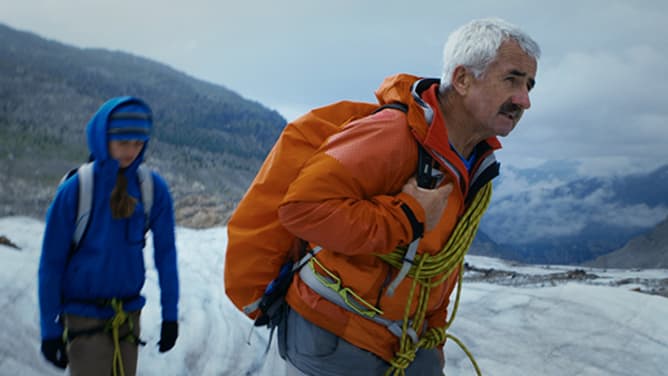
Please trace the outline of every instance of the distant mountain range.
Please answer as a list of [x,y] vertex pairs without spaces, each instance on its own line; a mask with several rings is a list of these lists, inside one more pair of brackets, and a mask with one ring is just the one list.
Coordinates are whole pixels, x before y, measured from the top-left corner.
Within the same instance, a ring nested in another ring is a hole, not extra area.
[[[262,161],[287,122],[279,114],[224,87],[201,81],[160,63],[130,54],[99,49],[80,49],[0,25],[0,216],[26,215],[43,218],[58,181],[66,171],[88,159],[84,128],[92,113],[108,98],[121,95],[134,95],[145,99],[154,109],[155,129],[149,148],[147,163],[165,176],[174,195],[177,221],[181,225],[195,227],[223,225],[249,185]],[[578,176],[576,161],[551,161],[535,168],[521,169],[502,166],[502,174],[496,183],[493,199],[471,253],[530,263],[580,264],[619,249],[635,236],[646,233],[668,216],[668,165],[649,173],[600,178]]]
[[155,127],[146,162],[161,172],[168,181],[175,199],[179,224],[202,227],[224,223],[231,209],[242,196],[267,152],[273,144],[286,122],[277,112],[242,97],[227,88],[198,80],[157,62],[122,52],[94,49],[81,49],[45,39],[31,33],[19,31],[0,24],[0,182],[0,215],[22,214],[43,217],[59,179],[70,168],[87,160],[84,126],[97,108],[110,97],[133,94],[146,100],[153,108]]
[[537,174],[536,169],[521,170],[517,169],[505,169],[496,187],[490,208],[481,223],[481,231],[486,234],[485,252],[481,254],[530,263],[563,264],[579,264],[619,249],[632,238],[651,229],[668,216],[668,164],[651,172],[605,178],[572,178],[561,180],[565,175],[550,173],[548,168]]
[[603,268],[637,268],[641,269],[656,268],[668,269],[668,218],[646,234],[641,235],[630,240],[625,246],[618,250],[608,254],[599,257],[584,264],[588,266]]

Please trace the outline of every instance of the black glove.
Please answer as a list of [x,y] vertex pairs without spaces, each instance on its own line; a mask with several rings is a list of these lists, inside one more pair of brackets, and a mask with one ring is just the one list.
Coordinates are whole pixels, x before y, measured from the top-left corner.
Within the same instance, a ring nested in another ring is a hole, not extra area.
[[178,334],[178,323],[175,321],[162,321],[161,334],[160,341],[158,342],[159,348],[159,352],[163,353],[168,351],[174,347]]
[[60,337],[55,339],[43,340],[41,346],[41,350],[45,358],[54,365],[59,368],[64,369],[66,368],[69,361],[67,356],[66,345]]

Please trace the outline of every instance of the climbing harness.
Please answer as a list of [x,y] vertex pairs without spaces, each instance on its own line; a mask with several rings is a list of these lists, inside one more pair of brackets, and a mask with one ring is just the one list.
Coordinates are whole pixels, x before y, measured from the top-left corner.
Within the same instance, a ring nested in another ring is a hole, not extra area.
[[[112,362],[112,366],[113,376],[125,376],[120,345],[120,341],[127,341],[134,344],[143,346],[147,344],[134,334],[134,323],[131,316],[123,308],[123,300],[115,298],[111,299],[105,299],[93,301],[98,306],[110,306],[114,311],[114,315],[102,325],[91,328],[73,331],[66,328],[63,333],[63,340],[67,342],[72,342],[76,337],[83,336],[89,336],[103,332],[111,335],[114,347]],[[120,336],[120,328],[127,323],[128,335]]]

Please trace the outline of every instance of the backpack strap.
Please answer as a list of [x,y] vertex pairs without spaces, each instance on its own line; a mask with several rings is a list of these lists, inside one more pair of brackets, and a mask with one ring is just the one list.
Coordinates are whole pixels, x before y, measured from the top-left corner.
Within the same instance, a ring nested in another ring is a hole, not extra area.
[[377,113],[383,110],[388,108],[397,110],[406,113],[408,112],[408,107],[406,104],[399,102],[391,102],[393,103],[389,103],[379,106],[375,111],[374,109],[373,114]]
[[[402,266],[397,275],[388,287],[386,294],[391,297],[400,283],[405,278],[414,262],[420,240],[424,231],[415,231],[415,225],[419,225],[414,219],[413,213],[406,207],[402,207],[406,213],[414,228],[414,233],[415,239],[412,240],[404,257]],[[434,189],[438,184],[443,176],[438,174],[433,168],[433,159],[418,141],[418,161],[416,179],[419,187],[430,189]],[[381,106],[373,112],[376,113],[387,108],[398,110],[407,113],[409,108],[406,104],[398,102],[393,102]]]
[[77,212],[77,215],[75,225],[75,230],[72,241],[73,248],[76,248],[81,240],[86,230],[90,215],[93,197],[93,162],[89,162],[82,165],[76,170],[78,174],[79,190]]
[[[370,303],[365,303],[369,306],[363,306],[354,299],[346,298],[342,293],[350,291],[340,286],[338,290],[335,290],[325,284],[325,280],[329,279],[328,275],[320,275],[315,269],[313,265],[314,260],[324,270],[324,266],[315,259],[311,259],[307,267],[300,269],[299,274],[302,281],[314,291],[330,302],[335,304],[342,308],[366,318],[384,326],[396,337],[401,338],[403,333],[402,328],[403,324],[403,320],[392,320],[382,317],[382,313],[368,308],[372,307]],[[407,326],[407,334],[414,343],[418,343],[419,339],[418,334],[412,326],[413,323],[410,319]]]
[[[278,276],[273,280],[269,284],[265,289],[265,291],[263,295],[255,301],[248,305],[243,307],[242,310],[247,315],[252,313],[264,306],[270,305],[274,302],[268,302],[267,299],[277,299],[273,295],[275,289],[280,283],[281,279],[288,278],[291,282],[293,274],[303,267],[309,260],[322,250],[322,246],[317,246],[312,249],[307,251],[305,255],[295,263],[288,263],[284,264],[280,271]],[[291,268],[288,270],[284,269],[287,265]],[[263,325],[255,325],[259,327]]]
[[[77,169],[71,171],[66,174],[61,181],[61,185],[70,176],[75,172],[78,174],[79,190],[76,224],[75,230],[72,241],[73,250],[77,248],[86,231],[90,216],[93,198],[93,187],[94,183],[93,172],[93,161],[82,165]],[[141,198],[144,209],[145,222],[144,233],[150,229],[150,214],[153,202],[154,187],[154,183],[151,170],[142,164],[138,168],[137,173],[141,191]]]
[[142,164],[138,167],[137,171],[141,192],[141,198],[143,205],[144,209],[145,221],[145,225],[144,232],[146,233],[150,228],[150,215],[153,202],[154,187],[154,183],[152,174],[150,169]]

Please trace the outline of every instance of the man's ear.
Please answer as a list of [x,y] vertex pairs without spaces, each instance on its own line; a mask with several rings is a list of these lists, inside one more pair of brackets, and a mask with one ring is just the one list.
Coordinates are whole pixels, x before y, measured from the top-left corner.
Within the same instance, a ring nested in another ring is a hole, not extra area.
[[473,80],[473,73],[468,69],[462,65],[458,65],[454,70],[452,74],[451,86],[457,93],[461,95],[465,95],[468,91]]

